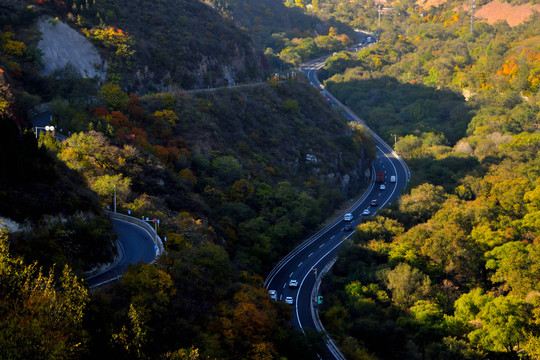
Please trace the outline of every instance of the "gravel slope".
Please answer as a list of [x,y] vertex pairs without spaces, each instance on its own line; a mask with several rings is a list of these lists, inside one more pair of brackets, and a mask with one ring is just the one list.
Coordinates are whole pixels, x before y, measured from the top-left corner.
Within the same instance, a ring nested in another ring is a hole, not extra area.
[[39,19],[37,24],[42,37],[38,44],[38,48],[42,50],[44,54],[42,60],[44,66],[43,75],[47,75],[57,68],[61,68],[70,63],[79,70],[82,76],[92,78],[97,76],[101,79],[105,79],[106,73],[106,63],[100,56],[97,50],[89,40],[66,24],[59,20],[51,21],[51,18],[43,17]]

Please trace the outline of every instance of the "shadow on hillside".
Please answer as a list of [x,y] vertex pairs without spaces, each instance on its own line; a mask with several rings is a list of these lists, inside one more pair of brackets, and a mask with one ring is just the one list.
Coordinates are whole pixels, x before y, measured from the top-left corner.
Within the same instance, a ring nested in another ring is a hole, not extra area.
[[[408,160],[409,165],[420,177],[419,182],[427,181],[450,188],[463,176],[477,168],[478,161],[472,158],[458,155],[438,153],[434,149],[440,145],[454,146],[459,140],[465,136],[467,127],[472,118],[471,107],[460,94],[445,89],[441,90],[420,84],[400,83],[397,79],[387,76],[382,76],[377,78],[365,79],[351,79],[341,82],[331,80],[325,82],[330,91],[359,115],[370,127],[390,144],[401,138],[402,142],[397,147],[406,148],[412,160]],[[417,139],[408,139],[403,143],[403,138],[413,134]],[[427,156],[425,149],[431,147]],[[446,147],[438,151],[449,151]]]
[[453,145],[465,135],[467,126],[471,119],[471,108],[461,95],[449,90],[440,90],[420,84],[400,83],[397,79],[387,76],[362,80],[352,79],[338,83],[330,80],[325,83],[331,92],[363,118],[370,127],[389,142],[393,142],[394,138],[391,133],[401,137],[411,134],[416,135],[427,133],[443,134],[448,141],[448,145]]
[[[242,27],[249,29],[256,43],[261,47],[266,47],[265,43],[272,33],[285,33],[290,37],[306,37],[313,36],[313,31],[319,35],[327,35],[328,31],[331,26],[337,28],[340,33],[344,33],[353,38],[355,33],[353,28],[346,24],[334,20],[324,21],[312,15],[306,14],[300,7],[286,7],[283,1],[267,0],[241,0],[227,5],[228,9],[220,8],[216,5],[222,14],[233,17]],[[212,0],[213,4],[220,3],[220,1]]]

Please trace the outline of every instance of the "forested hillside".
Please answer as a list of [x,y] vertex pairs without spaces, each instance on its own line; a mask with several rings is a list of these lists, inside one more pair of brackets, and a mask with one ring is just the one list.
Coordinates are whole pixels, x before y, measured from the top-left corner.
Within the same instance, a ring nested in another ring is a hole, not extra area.
[[357,54],[341,53],[328,59],[325,68],[326,86],[344,102],[357,111],[375,131],[388,139],[407,162],[412,172],[410,190],[397,204],[359,225],[352,239],[345,244],[331,276],[322,286],[327,304],[323,317],[326,327],[340,343],[348,359],[420,358],[425,359],[535,359],[540,356],[539,297],[540,232],[538,200],[540,167],[539,103],[540,31],[538,17],[534,16],[522,25],[511,27],[504,23],[492,25],[477,21],[471,34],[469,18],[450,4],[428,11],[410,5],[406,12],[387,12],[382,23],[381,42]]
[[305,2],[300,2],[268,0],[208,0],[208,2],[225,16],[231,19],[241,27],[248,30],[257,44],[264,52],[267,68],[272,73],[294,71],[302,62],[340,50],[358,42],[357,36],[348,21],[343,21],[331,12],[322,12],[318,7],[306,6]]
[[[119,212],[160,218],[160,235],[167,237],[167,253],[157,264],[132,267],[120,282],[91,294],[80,294],[81,300],[69,296],[68,301],[77,301],[77,319],[67,313],[54,332],[48,332],[44,345],[34,341],[49,323],[39,320],[25,330],[24,337],[32,339],[20,358],[30,358],[34,352],[59,352],[62,357],[77,358],[113,357],[130,358],[139,356],[176,358],[184,353],[199,353],[201,357],[244,358],[274,357],[279,354],[298,359],[311,359],[317,341],[303,338],[288,326],[288,308],[274,307],[261,286],[263,274],[303,237],[315,230],[325,217],[323,210],[335,207],[344,199],[347,176],[350,190],[357,191],[364,177],[364,167],[369,164],[368,152],[363,155],[369,140],[360,128],[353,129],[305,84],[292,81],[232,92],[191,94],[175,97],[167,93],[140,98],[124,94],[126,102],[117,109],[108,102],[92,110],[88,124],[104,133],[93,131],[77,133],[61,143],[49,135],[40,136],[40,143],[71,169],[84,176],[88,187],[94,191],[104,206],[111,203],[115,183]],[[23,265],[13,254],[23,254],[47,267],[51,258],[58,259],[58,254],[31,252],[33,244],[26,230],[16,229],[9,234],[10,250],[1,258],[9,271],[3,274],[3,283],[18,282],[12,262]],[[55,293],[45,293],[42,307],[30,308],[20,288],[4,288],[8,300],[2,310],[13,324],[26,321],[23,314],[48,314],[46,305],[54,299]],[[62,222],[64,230],[61,237],[54,230],[44,238],[45,244],[62,248],[76,236],[69,223]],[[12,332],[12,328],[3,328],[3,356],[13,355],[23,339]],[[41,278],[29,269],[24,272],[41,289]],[[67,280],[66,292],[78,283],[74,280]],[[315,155],[317,162],[307,161],[306,154]],[[29,247],[22,247],[15,239],[24,239]],[[60,344],[54,339],[64,336]],[[303,95],[293,100],[292,94]],[[293,143],[289,134],[296,134]]]
[[[425,9],[410,1],[389,3],[382,9],[372,2],[330,0],[206,1],[4,0],[0,5],[0,310],[0,359],[314,359],[322,344],[321,337],[306,330],[307,337],[292,329],[289,306],[271,301],[262,285],[264,276],[277,261],[325,221],[331,211],[362,190],[374,152],[364,127],[350,123],[291,69],[311,57],[334,52],[321,72],[327,88],[355,111],[405,158],[413,173],[409,188],[397,203],[362,222],[344,246],[337,263],[322,284],[322,320],[348,359],[535,359],[540,357],[540,253],[539,146],[540,22],[536,16],[518,27],[477,21],[471,33],[467,10],[456,2]],[[90,292],[82,279],[95,264],[109,262],[115,252],[111,226],[100,210],[112,204],[115,192],[119,212],[160,219],[159,235],[166,239],[166,253],[154,264],[132,266],[120,280]],[[94,43],[109,64],[105,83],[83,77],[71,66],[42,78],[38,34],[32,24],[42,15],[69,23]],[[45,103],[54,123],[68,138],[63,141],[44,133],[36,140],[30,117]],[[379,43],[357,53],[336,52],[356,42],[352,28],[378,31]],[[265,82],[218,90],[185,91],[265,78],[265,71],[290,72]]]
[[[5,1],[0,19],[1,23],[16,27],[26,28],[41,15],[48,15],[66,22],[81,32],[96,45],[107,61],[108,80],[120,84],[130,91],[141,93],[182,88],[186,89],[213,86],[221,86],[263,78],[263,60],[257,51],[248,34],[235,27],[230,20],[223,18],[210,7],[198,1],[178,0],[144,1],[81,1],[26,0],[22,1]],[[24,42],[36,41],[36,33],[25,31]]]
[[[25,359],[160,358],[164,359],[203,358],[255,359],[268,358],[312,359],[322,342],[315,333],[305,338],[291,328],[289,306],[271,303],[262,285],[263,277],[278,260],[325,221],[327,214],[360,191],[369,177],[370,160],[374,156],[370,138],[361,126],[351,125],[300,77],[214,91],[149,92],[150,86],[137,94],[138,85],[129,74],[142,65],[154,70],[159,59],[150,45],[147,53],[136,48],[146,41],[127,19],[118,3],[95,1],[69,5],[76,17],[72,20],[61,2],[42,2],[33,8],[18,8],[14,1],[6,5],[12,11],[0,33],[0,47],[2,136],[0,165],[2,233],[0,237],[0,318],[7,320],[0,327],[0,358]],[[100,210],[112,204],[115,192],[118,212],[160,219],[159,234],[166,239],[166,253],[154,264],[132,266],[121,280],[89,292],[82,279],[95,264],[108,262],[116,251],[112,245],[115,235]],[[25,21],[43,13],[63,19],[91,37],[97,35],[120,42],[104,43],[93,39],[111,65],[105,84],[81,77],[72,66],[40,78],[40,55],[35,46],[38,37]],[[61,142],[49,133],[35,137],[30,119],[36,105],[48,100],[47,108],[54,125],[68,137]],[[216,43],[210,42],[209,49],[194,40],[185,45],[172,34],[161,34],[168,42],[167,49],[184,46],[194,54],[212,52]],[[193,31],[209,20],[204,16],[217,13],[205,4],[190,2],[193,7],[203,6],[200,17],[190,16]],[[217,36],[227,36],[233,47],[245,48],[243,33],[228,32],[216,24]],[[157,2],[150,12],[162,20],[165,2]],[[171,69],[185,65],[175,57]],[[101,5],[113,13],[94,12]],[[101,16],[103,22],[100,26],[90,23]],[[157,31],[157,26],[143,31]]]

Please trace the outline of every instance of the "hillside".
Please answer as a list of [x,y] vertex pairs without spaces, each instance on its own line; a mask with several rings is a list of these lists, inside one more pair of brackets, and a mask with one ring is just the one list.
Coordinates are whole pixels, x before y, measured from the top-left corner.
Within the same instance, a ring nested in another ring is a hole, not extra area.
[[338,53],[327,59],[324,72],[328,77],[324,84],[331,92],[358,112],[373,129],[394,144],[395,151],[404,158],[411,170],[410,190],[396,204],[356,227],[356,232],[343,247],[331,275],[323,282],[322,291],[326,304],[322,316],[323,322],[348,358],[393,359],[494,359],[539,358],[540,328],[536,317],[540,309],[538,267],[540,263],[539,182],[540,57],[538,16],[534,15],[519,25],[476,20],[472,31],[467,7],[456,7],[457,3],[445,2],[429,9],[408,7],[406,12],[387,12],[381,22],[381,39],[376,45],[356,53]]
[[135,2],[124,0],[111,2],[103,1],[84,2],[76,1],[61,2],[24,0],[19,2],[9,1],[3,5],[3,13],[0,18],[3,24],[27,26],[28,22],[44,14],[53,15],[64,21],[87,37],[96,45],[108,64],[108,79],[120,83],[130,91],[143,92],[170,89],[202,87],[224,85],[263,78],[262,61],[248,35],[240,30],[230,21],[223,18],[210,7],[198,1],[176,0]]
[[[219,90],[185,91],[181,88],[227,84],[224,79],[251,81],[250,71],[260,72],[250,39],[209,6],[198,2],[166,1],[146,3],[94,1],[40,2],[29,8],[16,1],[3,2],[0,17],[5,25],[0,32],[0,138],[0,222],[10,230],[0,230],[0,313],[8,325],[0,327],[0,358],[82,359],[193,358],[252,359],[283,357],[304,360],[312,359],[321,344],[320,336],[303,337],[290,327],[287,308],[271,302],[261,284],[263,275],[285,254],[324,222],[329,212],[339,207],[366,184],[373,152],[370,138],[362,127],[351,125],[304,80],[294,76]],[[81,279],[90,266],[111,260],[115,235],[101,210],[110,204],[115,194],[119,213],[160,218],[159,230],[168,251],[155,264],[131,266],[122,279],[90,293]],[[61,31],[64,23],[90,39],[108,64],[107,82],[81,77],[75,66],[68,66],[41,77],[44,59],[36,46],[41,38],[35,25],[43,15],[49,16],[48,27]],[[36,108],[47,109],[53,124],[68,137],[63,142],[44,133],[36,140],[30,119]]]
[[272,37],[278,34],[283,34],[289,38],[296,38],[314,37],[328,34],[329,28],[334,27],[340,32],[352,37],[354,36],[353,30],[348,24],[338,21],[332,17],[324,18],[319,17],[316,13],[304,11],[306,7],[292,6],[288,6],[284,1],[266,0],[229,0],[225,1],[215,0],[206,0],[208,2],[226,16],[231,19],[241,27],[249,31],[252,35],[258,45],[264,49],[272,45],[273,42]]
[[[321,320],[349,359],[540,359],[540,185],[539,180],[540,54],[537,16],[515,26],[477,21],[471,33],[467,10],[450,1],[425,10],[411,0],[391,3],[381,13],[379,32],[377,3],[366,1],[316,0],[248,0],[208,1],[7,0],[0,2],[0,176],[0,222],[10,230],[0,230],[0,336],[0,359],[279,359],[313,360],[323,344],[322,336],[306,331],[306,337],[291,326],[289,305],[270,300],[262,280],[274,264],[322,224],[330,212],[346,203],[365,186],[375,151],[364,127],[349,122],[303,79],[288,72],[305,59],[331,52],[323,71],[326,88],[363,117],[406,161],[412,172],[407,192],[390,206],[364,218],[345,241],[335,266],[321,284]],[[115,199],[120,213],[160,219],[158,231],[168,250],[154,264],[132,265],[121,279],[90,292],[80,277],[90,266],[112,258],[114,234],[101,211]],[[83,78],[70,66],[42,77],[43,59],[36,46],[41,36],[34,25],[42,15],[49,15],[52,27],[62,21],[92,41],[109,66],[106,82]],[[63,129],[67,139],[61,142],[49,134],[35,138],[30,117],[37,108],[47,108],[57,129]],[[353,42],[347,31],[352,27],[377,31],[379,42],[358,52],[339,51]],[[287,72],[264,82],[248,83],[273,67]],[[244,79],[247,83],[237,87],[208,88]],[[257,55],[256,46],[264,46],[266,63]]]

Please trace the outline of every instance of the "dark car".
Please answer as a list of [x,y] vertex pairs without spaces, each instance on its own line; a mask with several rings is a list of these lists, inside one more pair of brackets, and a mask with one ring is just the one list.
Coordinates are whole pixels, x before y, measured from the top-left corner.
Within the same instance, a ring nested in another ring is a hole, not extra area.
[[353,229],[353,228],[350,224],[347,224],[346,226],[345,224],[344,231],[352,231]]

